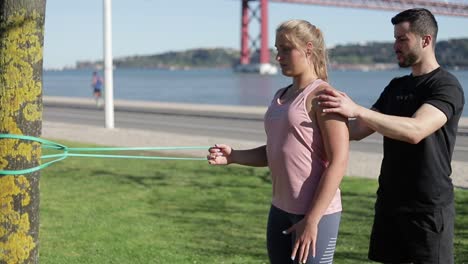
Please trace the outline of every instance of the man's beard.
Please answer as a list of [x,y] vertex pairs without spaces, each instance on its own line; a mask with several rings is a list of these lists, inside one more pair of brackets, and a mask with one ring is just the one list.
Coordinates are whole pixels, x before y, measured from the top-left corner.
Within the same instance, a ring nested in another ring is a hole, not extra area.
[[400,67],[405,68],[410,67],[417,62],[418,58],[418,56],[411,52],[407,55],[408,56],[403,57],[403,61],[398,63]]

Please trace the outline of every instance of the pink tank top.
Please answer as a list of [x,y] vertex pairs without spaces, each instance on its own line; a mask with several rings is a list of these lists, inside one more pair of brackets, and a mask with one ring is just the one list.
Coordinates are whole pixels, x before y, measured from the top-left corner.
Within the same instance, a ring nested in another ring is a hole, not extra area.
[[[325,82],[319,79],[309,85],[293,100],[281,103],[279,97],[283,94],[284,89],[277,93],[271,103],[265,115],[264,124],[267,137],[266,147],[269,167],[271,172],[273,193],[272,200],[273,205],[287,212],[295,214],[305,214],[311,206],[315,191],[321,177],[328,165],[328,161],[319,127],[309,116],[306,106],[306,99],[313,90]],[[338,189],[325,214],[331,214],[342,210],[341,203],[340,190]]]

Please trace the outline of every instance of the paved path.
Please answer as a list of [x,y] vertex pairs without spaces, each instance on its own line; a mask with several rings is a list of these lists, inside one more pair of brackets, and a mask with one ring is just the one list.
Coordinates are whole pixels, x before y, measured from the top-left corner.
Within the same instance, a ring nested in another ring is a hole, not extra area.
[[[44,121],[42,137],[58,141],[64,140],[110,146],[139,146],[143,147],[150,146],[156,147],[163,146],[174,146],[173,142],[178,146],[210,146],[216,143],[227,143],[238,149],[255,147],[265,142],[238,140],[226,138],[213,138],[209,136],[198,136],[169,133],[164,132],[133,129],[123,129],[117,128],[108,130],[102,127],[86,125],[50,122]],[[128,112],[146,108],[149,112],[149,110],[158,108],[161,111],[180,111],[185,113],[196,108],[199,113],[227,115],[239,114],[252,117],[263,115],[264,108],[258,107],[211,106],[197,105],[123,101],[116,101],[117,106],[127,108]],[[347,171],[347,175],[371,178],[376,178],[379,172],[382,155],[373,153],[353,151],[350,154],[350,159]],[[468,188],[468,161],[456,161],[452,162],[453,172],[452,178],[456,186]],[[81,100],[83,108],[88,104],[92,107],[92,101],[84,99],[56,98],[44,98],[44,103],[45,107],[56,100],[59,103],[75,103]],[[183,152],[176,152],[193,156],[204,157],[207,152],[203,150],[186,150]],[[459,125],[464,129],[468,128],[468,119],[464,118]]]

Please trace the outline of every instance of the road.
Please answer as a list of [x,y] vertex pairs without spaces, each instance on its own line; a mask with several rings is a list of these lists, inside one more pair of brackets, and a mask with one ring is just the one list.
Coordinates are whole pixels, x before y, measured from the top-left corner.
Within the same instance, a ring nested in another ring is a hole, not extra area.
[[[121,128],[128,128],[146,130],[154,130],[176,134],[195,135],[208,135],[215,137],[264,142],[265,140],[265,135],[262,121],[257,118],[248,119],[224,117],[220,118],[205,116],[198,116],[187,114],[167,114],[131,111],[115,111],[115,126]],[[77,124],[93,125],[103,127],[105,122],[103,111],[98,109],[69,107],[57,105],[44,105],[43,117],[43,121]],[[362,141],[358,142],[352,142],[351,146],[351,150],[365,152],[382,153],[382,137],[377,134],[375,134]],[[457,161],[468,161],[468,136],[465,134],[458,136],[453,159]]]

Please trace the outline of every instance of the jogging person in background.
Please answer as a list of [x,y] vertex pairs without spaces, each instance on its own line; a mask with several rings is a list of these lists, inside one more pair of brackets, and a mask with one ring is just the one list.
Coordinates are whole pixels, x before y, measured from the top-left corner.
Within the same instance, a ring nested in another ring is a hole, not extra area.
[[97,71],[94,71],[93,73],[91,87],[92,85],[93,91],[93,95],[94,97],[96,102],[96,106],[99,107],[102,105],[102,96],[103,80],[101,76],[99,75]]
[[411,67],[411,74],[393,79],[384,90],[371,110],[354,103],[346,94],[329,89],[317,98],[324,112],[342,115],[351,119],[349,127],[351,140],[359,140],[368,136],[376,131],[384,136],[384,151],[375,206],[375,216],[370,240],[369,259],[385,263],[450,264],[454,263],[453,245],[455,212],[454,205],[454,193],[451,177],[451,161],[455,143],[459,120],[463,110],[464,98],[462,87],[453,75],[440,67],[435,56],[435,48],[438,26],[433,14],[429,10],[417,8],[404,11],[392,18],[395,40],[394,47],[400,67]]
[[224,165],[234,163],[250,166],[268,166],[271,172],[273,194],[267,227],[267,247],[270,263],[275,264],[300,263],[332,263],[337,239],[342,207],[339,186],[347,167],[349,144],[347,119],[339,115],[321,113],[311,100],[325,88],[332,89],[327,82],[327,54],[322,33],[318,28],[306,21],[300,20],[291,20],[281,24],[276,31],[276,46],[278,53],[276,58],[284,75],[292,78],[292,84],[279,90],[274,97],[266,113],[264,122],[267,139],[266,145],[246,150],[235,150],[226,145],[218,144],[209,149],[208,162],[213,165]]

